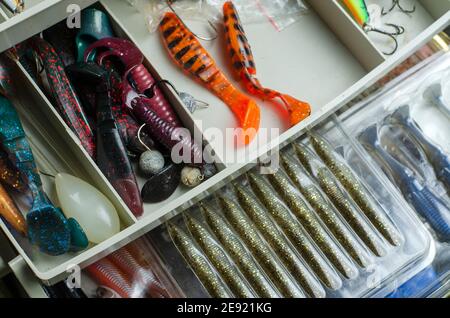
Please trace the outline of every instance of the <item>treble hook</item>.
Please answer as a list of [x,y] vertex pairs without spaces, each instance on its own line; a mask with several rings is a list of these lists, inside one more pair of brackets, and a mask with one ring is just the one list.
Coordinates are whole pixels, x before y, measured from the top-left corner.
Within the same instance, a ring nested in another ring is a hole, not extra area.
[[394,32],[389,32],[382,30],[376,28],[367,24],[364,26],[364,30],[366,33],[373,32],[374,32],[388,36],[394,41],[395,45],[394,49],[390,52],[384,52],[382,53],[389,56],[394,54],[397,50],[399,45],[396,36],[399,35],[403,34],[405,31],[404,27],[397,25],[389,23],[386,23],[387,26],[391,26],[397,30]]
[[414,13],[416,10],[416,6],[415,4],[411,10],[408,10],[404,9],[400,3],[400,0],[392,0],[392,5],[390,9],[386,11],[385,10],[383,6],[382,13],[380,13],[384,16],[393,11],[396,6],[404,13],[409,14]]
[[367,32],[365,33],[374,32],[382,34],[383,34],[389,37],[393,40],[395,44],[394,49],[390,52],[383,52],[383,54],[388,55],[393,55],[396,51],[397,53],[398,46],[398,42],[396,37],[394,36],[402,34],[406,31],[403,27],[396,25],[390,24],[386,24],[396,28],[398,32],[392,33],[378,29],[369,25],[365,25],[363,30]]
[[209,37],[209,38],[201,36],[193,32],[192,31],[183,21],[180,16],[179,16],[175,10],[172,5],[174,1],[175,0],[166,0],[166,2],[169,8],[185,26],[194,36],[201,40],[207,41],[211,41],[215,40],[218,36],[218,31],[214,24],[209,20],[208,19],[208,23],[211,27],[214,30],[215,34],[213,37]]
[[368,24],[364,24],[363,28],[365,32],[378,31],[383,34],[387,35],[396,36],[403,34],[405,32],[405,28],[402,26],[391,23],[385,23],[385,25],[391,27],[395,29],[395,31],[393,32],[389,32],[385,30],[382,30],[378,29],[375,27]]

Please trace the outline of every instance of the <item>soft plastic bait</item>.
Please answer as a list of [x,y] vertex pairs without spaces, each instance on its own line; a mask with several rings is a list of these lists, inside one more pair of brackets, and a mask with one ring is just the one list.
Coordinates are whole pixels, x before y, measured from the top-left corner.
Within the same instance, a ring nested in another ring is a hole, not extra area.
[[164,42],[170,54],[175,62],[187,73],[191,75],[199,81],[220,98],[224,103],[228,105],[239,121],[243,134],[243,140],[245,144],[249,144],[255,136],[259,128],[260,122],[260,111],[257,104],[234,87],[221,71],[213,59],[206,50],[189,30],[185,26],[181,20],[173,12],[167,12],[160,24],[160,31]]
[[307,117],[311,114],[311,108],[309,104],[298,100],[290,96],[270,89],[264,88],[256,77],[256,68],[250,45],[246,36],[235,7],[231,1],[227,1],[223,7],[224,21],[228,52],[232,62],[233,71],[242,82],[249,93],[258,97],[271,100],[280,98],[290,115],[290,124],[295,125]]
[[95,147],[94,134],[90,126],[79,99],[64,69],[63,63],[51,45],[42,38],[36,36],[31,39],[32,46],[37,55],[40,59],[46,72],[47,77],[52,96],[55,100],[58,111],[66,123],[78,138],[85,149],[92,158],[95,154]]

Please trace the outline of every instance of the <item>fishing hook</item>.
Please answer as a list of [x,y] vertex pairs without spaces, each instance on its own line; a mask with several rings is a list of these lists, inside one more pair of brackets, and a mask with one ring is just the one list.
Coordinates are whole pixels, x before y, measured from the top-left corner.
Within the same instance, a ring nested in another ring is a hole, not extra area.
[[400,11],[406,14],[410,14],[415,12],[416,10],[416,6],[415,4],[411,10],[408,10],[404,9],[400,3],[400,0],[392,0],[392,5],[390,9],[386,11],[385,10],[383,6],[382,13],[380,13],[384,16],[393,11],[396,6],[400,9]]
[[218,36],[218,31],[214,24],[209,20],[208,19],[208,23],[213,30],[214,30],[215,34],[213,37],[204,37],[199,35],[195,33],[186,25],[181,18],[177,13],[173,7],[172,5],[174,1],[175,0],[166,0],[166,4],[167,4],[169,8],[185,26],[194,36],[201,40],[207,41],[211,41],[215,40]]
[[397,25],[389,23],[386,23],[386,25],[395,28],[396,32],[387,32],[387,31],[376,28],[367,24],[364,26],[364,30],[366,33],[373,32],[385,35],[389,37],[394,41],[395,45],[394,49],[390,52],[384,52],[382,53],[389,56],[394,54],[397,50],[399,45],[396,36],[403,34],[405,31],[404,27]]
[[142,129],[147,125],[145,124],[144,124],[140,126],[137,133],[137,137],[139,141],[144,147],[145,148],[149,151],[151,151],[151,148],[145,144],[143,140],[141,138]]

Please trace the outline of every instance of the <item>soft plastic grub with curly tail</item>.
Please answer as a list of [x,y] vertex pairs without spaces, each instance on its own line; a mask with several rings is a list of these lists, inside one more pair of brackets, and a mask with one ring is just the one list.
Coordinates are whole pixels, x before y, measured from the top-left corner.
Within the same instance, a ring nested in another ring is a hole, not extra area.
[[90,55],[99,50],[103,51],[98,54],[96,62],[100,65],[105,65],[107,58],[116,57],[123,63],[125,71],[124,76],[124,86],[128,85],[133,86],[137,93],[142,94],[147,93],[148,95],[145,101],[149,108],[165,121],[176,127],[182,127],[177,115],[159,87],[152,87],[156,81],[143,64],[144,57],[140,50],[131,42],[127,40],[118,38],[105,38],[94,43],[85,50],[85,61],[89,61]]
[[224,20],[228,51],[232,62],[233,71],[241,81],[246,89],[249,93],[263,99],[273,100],[279,97],[289,114],[291,125],[295,125],[307,117],[311,114],[311,108],[308,103],[298,100],[291,96],[276,91],[271,89],[264,88],[256,77],[256,68],[251,48],[241,23],[236,9],[231,1],[227,1],[223,7]]

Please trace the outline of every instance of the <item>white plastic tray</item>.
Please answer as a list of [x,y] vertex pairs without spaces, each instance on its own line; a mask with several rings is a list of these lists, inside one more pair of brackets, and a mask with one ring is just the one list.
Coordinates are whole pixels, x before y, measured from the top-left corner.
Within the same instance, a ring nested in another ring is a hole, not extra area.
[[[47,284],[52,284],[66,277],[70,273],[66,270],[73,265],[86,266],[137,238],[203,198],[252,166],[251,162],[272,149],[285,145],[301,135],[306,127],[313,124],[344,105],[423,45],[450,23],[450,14],[437,11],[431,14],[437,18],[439,14],[443,16],[386,61],[336,1],[318,0],[309,2],[313,10],[299,22],[281,33],[277,33],[267,25],[253,25],[246,27],[254,52],[261,81],[265,84],[310,101],[313,106],[312,116],[293,128],[284,127],[280,137],[258,149],[251,151],[246,162],[236,163],[227,163],[219,156],[221,171],[215,176],[194,189],[177,193],[163,204],[145,206],[145,215],[138,220],[132,215],[103,176],[39,89],[22,68],[17,70],[18,79],[30,93],[21,101],[27,109],[31,103],[36,112],[30,120],[49,130],[46,135],[32,136],[57,150],[58,155],[48,154],[48,160],[61,171],[68,171],[92,183],[112,200],[120,212],[124,230],[112,238],[83,252],[54,258],[40,254],[12,235],[3,223],[0,224],[7,235],[36,276]],[[197,112],[193,117],[185,111],[178,97],[168,88],[166,92],[188,128],[192,131],[201,129],[193,118],[204,119],[203,127],[218,127],[224,129],[229,126],[235,127],[235,121],[226,107],[205,89],[188,78],[177,69],[164,51],[158,34],[148,34],[142,15],[122,0],[106,0],[101,3],[111,17],[119,36],[127,36],[138,45],[147,58],[149,67],[157,78],[169,79],[181,91],[186,91],[211,104],[211,109]],[[267,105],[261,102],[262,114],[262,127],[283,127],[284,125]],[[227,70],[225,57],[220,52],[220,44],[206,43],[207,47],[220,65]],[[222,144],[212,142],[213,147],[219,148]],[[338,26],[333,26],[334,21],[340,21]],[[52,149],[47,145],[42,149]],[[60,21],[65,16],[58,16]],[[30,37],[34,31],[27,33]]]

